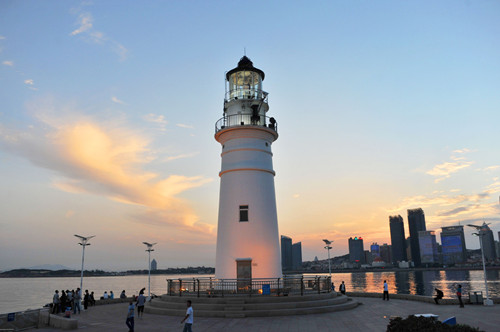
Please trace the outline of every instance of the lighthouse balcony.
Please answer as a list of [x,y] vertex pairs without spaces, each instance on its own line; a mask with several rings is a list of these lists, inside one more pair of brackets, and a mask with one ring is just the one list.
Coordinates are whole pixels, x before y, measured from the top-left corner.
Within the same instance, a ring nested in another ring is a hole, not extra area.
[[258,126],[267,128],[272,130],[277,133],[277,124],[276,120],[272,117],[262,116],[255,116],[251,114],[237,114],[225,116],[217,121],[215,125],[215,133],[216,133],[224,129],[245,126]]

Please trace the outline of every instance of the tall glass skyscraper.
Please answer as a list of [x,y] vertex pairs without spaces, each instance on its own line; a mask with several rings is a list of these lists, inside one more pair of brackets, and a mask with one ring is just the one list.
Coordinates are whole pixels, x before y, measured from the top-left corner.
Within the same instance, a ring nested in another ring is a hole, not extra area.
[[392,262],[395,263],[402,261],[407,261],[406,247],[404,225],[403,218],[400,215],[396,216],[389,216],[390,228],[391,239],[392,255]]
[[291,270],[293,265],[292,258],[292,240],[291,238],[287,236],[281,235],[281,256],[282,270]]
[[421,265],[420,245],[419,244],[418,232],[426,230],[425,217],[423,210],[420,208],[415,209],[408,209],[408,223],[410,235],[411,251],[411,255],[413,263],[417,267]]
[[456,226],[442,227],[441,238],[443,260],[443,264],[447,265],[461,263],[465,263],[467,259],[466,246],[465,244],[464,229],[462,225]]
[[348,239],[349,247],[349,261],[357,263],[364,264],[366,263],[364,249],[363,243],[363,239],[360,237],[351,238]]
[[302,253],[301,242],[297,242],[292,244],[292,269],[296,271],[301,269],[302,267]]
[[483,248],[485,260],[492,261],[496,259],[496,253],[495,244],[494,240],[493,233],[486,223],[483,223],[482,227],[479,233],[482,238]]

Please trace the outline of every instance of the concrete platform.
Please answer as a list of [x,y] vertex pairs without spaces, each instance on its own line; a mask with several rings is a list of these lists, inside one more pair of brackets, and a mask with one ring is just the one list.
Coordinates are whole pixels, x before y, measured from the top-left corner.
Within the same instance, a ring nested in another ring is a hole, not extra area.
[[320,294],[309,294],[302,296],[266,296],[213,298],[189,296],[171,296],[165,295],[160,298],[155,299],[145,307],[146,313],[184,317],[185,314],[186,302],[189,298],[193,303],[193,308],[197,313],[197,317],[241,318],[249,317],[289,316],[294,315],[315,314],[353,309],[358,305],[357,301],[335,293],[324,293]]
[[[500,324],[500,306],[485,307],[481,305],[466,305],[464,309],[454,305],[437,305],[424,302],[395,299],[383,302],[381,298],[370,298],[358,297],[357,300],[363,304],[352,310],[319,314],[271,317],[221,318],[197,317],[195,310],[193,331],[256,331],[260,332],[275,331],[385,331],[391,315],[405,317],[411,314],[428,313],[439,315],[439,319],[443,320],[455,315],[458,323],[462,323],[477,327],[485,331],[497,331]],[[127,308],[127,303],[91,307],[88,311],[71,317],[79,320],[78,324],[79,330],[93,332],[128,331],[125,323]],[[173,331],[182,331],[181,318],[174,316],[164,316],[145,313],[143,318],[136,318],[135,332]],[[47,328],[39,328],[38,332],[58,331],[57,329]]]

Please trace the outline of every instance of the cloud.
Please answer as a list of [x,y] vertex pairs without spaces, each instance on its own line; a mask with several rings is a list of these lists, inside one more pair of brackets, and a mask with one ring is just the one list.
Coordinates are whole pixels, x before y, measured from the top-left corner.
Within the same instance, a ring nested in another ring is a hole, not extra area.
[[174,156],[170,156],[165,158],[164,161],[167,162],[180,159],[190,158],[195,156],[199,154],[199,152],[194,152],[192,153],[186,154],[182,154]]
[[102,32],[95,29],[94,26],[92,14],[89,12],[81,12],[81,8],[78,8],[71,11],[78,14],[78,19],[76,23],[78,27],[70,33],[70,36],[76,36],[80,35],[86,40],[93,43],[108,46],[114,53],[118,55],[120,61],[126,60],[128,53],[127,48],[120,43],[112,39]]
[[176,124],[176,126],[183,128],[190,129],[194,129],[194,126],[183,124]]
[[3,65],[10,66],[12,67],[14,64],[14,62],[9,60],[6,60],[2,62]]
[[402,210],[414,207],[422,207],[422,208],[430,206],[450,206],[466,202],[477,202],[481,200],[487,199],[491,196],[489,192],[486,191],[478,194],[473,194],[467,195],[463,194],[453,195],[441,194],[443,195],[428,195],[430,196],[422,195],[412,196],[403,198],[399,205],[393,208],[387,209],[387,213],[396,213]]
[[87,31],[91,29],[93,25],[92,22],[92,17],[90,13],[81,13],[79,16],[79,27],[70,33],[70,35],[74,36],[82,33]]
[[464,149],[458,150],[453,151],[454,155],[450,156],[451,162],[446,162],[436,165],[430,170],[425,173],[436,177],[435,182],[436,183],[440,182],[450,177],[454,173],[466,168],[470,167],[474,162],[470,161],[465,161],[465,157],[461,155],[471,151],[468,149]]
[[0,40],[4,40],[7,38],[4,36],[0,35]]
[[146,114],[143,118],[145,121],[154,123],[159,124],[161,132],[162,131],[166,131],[166,126],[168,123],[168,122],[163,115],[157,115],[153,113]]
[[33,79],[26,79],[24,82],[25,84],[30,85],[34,85],[34,83]]
[[211,226],[198,221],[188,202],[176,196],[183,192],[204,185],[213,180],[199,176],[188,176],[176,174],[166,175],[144,170],[143,166],[151,162],[149,140],[126,126],[112,122],[100,121],[83,116],[74,111],[44,103],[29,106],[41,125],[28,131],[24,131],[9,127],[0,126],[0,147],[7,151],[21,156],[31,161],[34,165],[51,170],[58,176],[51,185],[61,190],[76,194],[84,193],[99,196],[123,203],[134,205],[163,217],[157,222],[190,229],[194,232],[211,230]]
[[112,95],[111,100],[115,103],[121,104],[124,105],[126,104],[121,100],[120,101],[117,97],[113,96]]
[[500,165],[491,165],[493,166],[489,166],[484,168],[478,168],[477,171],[484,171],[486,172],[498,169],[500,168]]
[[454,216],[468,212],[474,207],[476,207],[479,205],[468,205],[470,206],[462,207],[454,208],[454,209],[446,211],[442,211],[437,213],[438,216]]

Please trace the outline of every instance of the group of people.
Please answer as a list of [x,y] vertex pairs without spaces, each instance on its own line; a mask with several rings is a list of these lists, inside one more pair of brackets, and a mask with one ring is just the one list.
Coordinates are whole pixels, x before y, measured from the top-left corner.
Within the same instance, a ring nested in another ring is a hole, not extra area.
[[[143,316],[144,312],[144,308],[146,300],[146,298],[144,295],[145,288],[142,288],[139,292],[139,294],[135,299],[136,302],[134,306],[134,297],[130,300],[127,313],[126,324],[129,329],[129,332],[134,332],[134,328],[135,322],[134,323],[135,312],[135,308],[137,308],[137,314],[140,319]],[[123,291],[119,298],[122,298],[122,295],[125,295],[125,291]]]
[[[129,332],[134,332],[134,328],[135,324],[134,320],[135,314],[135,308],[137,308],[137,313],[138,317],[142,317],[144,312],[144,306],[146,301],[146,297],[144,295],[145,287],[139,291],[139,296],[137,296],[135,305],[133,299],[130,300],[129,305],[127,309],[127,313],[126,324],[129,329]],[[186,316],[181,320],[181,324],[184,324],[183,332],[192,332],[193,318],[193,310],[191,300],[187,300],[187,305]]]
[[[462,309],[464,306],[464,304],[462,300],[462,285],[458,284],[456,290],[456,294],[459,301],[459,305]],[[389,297],[388,284],[386,280],[384,280],[383,285],[383,300],[385,300],[389,301]],[[439,305],[439,300],[440,300],[444,297],[444,293],[440,290],[436,288],[435,287],[436,295],[434,298],[435,303]],[[346,289],[344,282],[343,280],[341,284],[339,287],[339,292],[345,295]],[[332,281],[331,288],[332,286],[332,291],[335,291],[335,287],[333,282]]]
[[[55,290],[53,297],[52,304],[52,313],[57,314],[61,312],[65,313],[68,317],[73,310],[73,314],[80,313],[81,311],[82,296],[80,288],[77,288],[77,290],[62,290],[59,294],[59,290]],[[94,292],[89,293],[86,289],[83,299],[84,309],[86,310],[89,305],[95,305]]]
[[[456,288],[456,294],[459,301],[459,306],[460,308],[464,308],[464,304],[462,300],[462,285],[458,284]],[[439,300],[441,300],[442,299],[444,295],[443,291],[440,290],[436,288],[435,287],[436,295],[434,298],[435,303],[438,304],[439,304]]]

